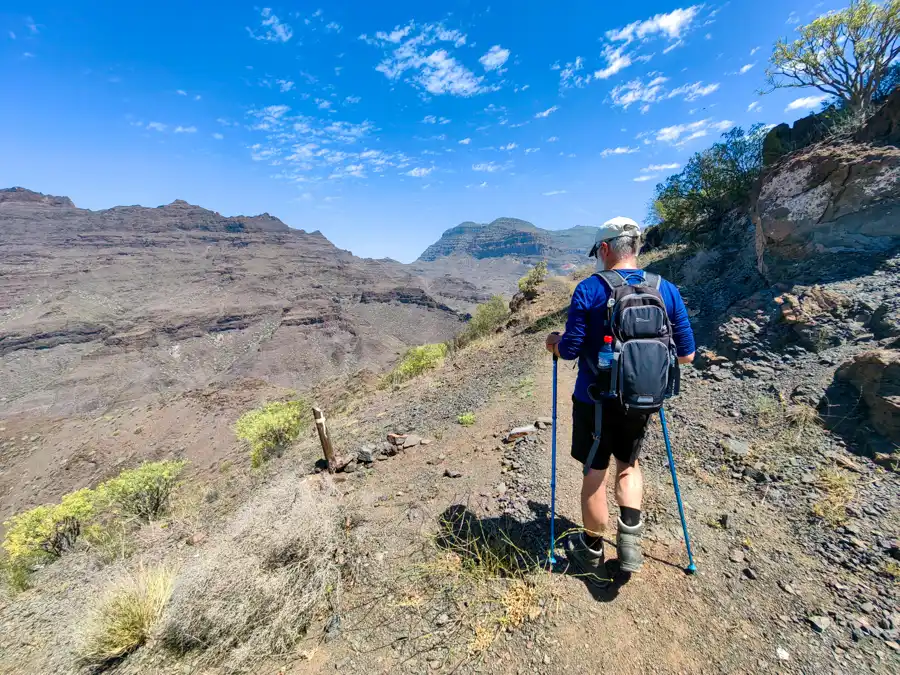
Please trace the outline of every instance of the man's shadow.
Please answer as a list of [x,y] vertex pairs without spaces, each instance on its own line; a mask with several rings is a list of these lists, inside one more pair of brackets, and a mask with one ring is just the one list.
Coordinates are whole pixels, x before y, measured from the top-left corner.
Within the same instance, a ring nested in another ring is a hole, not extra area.
[[[479,518],[463,504],[450,505],[438,518],[437,545],[458,555],[470,564],[503,576],[514,577],[539,568],[547,569],[556,574],[563,574],[579,578],[586,586],[594,599],[600,602],[610,602],[616,598],[621,587],[628,583],[631,575],[619,570],[617,560],[606,560],[608,580],[601,585],[591,580],[571,561],[562,556],[557,556],[556,563],[551,565],[548,560],[549,509],[545,504],[529,501],[528,505],[535,517],[525,522],[506,516]],[[566,535],[581,529],[573,522],[557,513],[556,522],[557,551]]]

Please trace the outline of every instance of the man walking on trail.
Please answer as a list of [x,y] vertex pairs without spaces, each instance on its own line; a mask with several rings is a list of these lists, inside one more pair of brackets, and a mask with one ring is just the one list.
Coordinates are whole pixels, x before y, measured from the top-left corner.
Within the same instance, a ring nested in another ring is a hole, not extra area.
[[[607,477],[611,456],[616,458],[615,498],[619,508],[617,550],[620,571],[637,572],[642,565],[641,538],[643,527],[641,512],[643,486],[639,457],[650,415],[626,411],[617,398],[605,399],[597,404],[588,391],[597,376],[591,365],[596,362],[605,338],[611,334],[608,316],[608,302],[612,291],[607,281],[596,274],[582,281],[573,293],[564,334],[552,333],[546,339],[547,349],[562,359],[580,359],[573,400],[572,456],[583,464],[587,463],[593,447],[593,458],[585,469],[581,494],[581,503],[584,532],[571,535],[565,543],[569,559],[594,583],[604,583],[608,579],[604,562],[603,535],[609,524],[607,497]],[[637,257],[640,245],[640,227],[630,218],[615,217],[599,228],[591,255],[596,257],[598,271],[613,270],[628,284],[635,285],[645,281],[646,273],[638,268]],[[694,359],[695,343],[684,303],[677,288],[666,280],[660,280],[657,290],[662,298],[671,326],[679,363],[690,363]],[[602,405],[601,429],[595,431],[595,405]],[[594,438],[599,431],[599,444]]]

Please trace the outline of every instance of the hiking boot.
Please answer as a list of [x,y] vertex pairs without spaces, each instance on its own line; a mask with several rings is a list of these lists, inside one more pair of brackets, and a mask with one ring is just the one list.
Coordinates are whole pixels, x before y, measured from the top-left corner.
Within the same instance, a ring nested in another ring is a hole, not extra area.
[[565,548],[569,562],[576,566],[585,579],[592,584],[599,587],[603,587],[609,584],[610,580],[606,570],[602,542],[599,551],[589,548],[585,542],[583,533],[574,533],[565,540]]
[[624,524],[620,518],[618,521],[617,552],[619,563],[619,567],[621,571],[631,573],[639,571],[642,565],[643,559],[641,548],[641,538],[643,530],[643,521],[635,526],[628,526]]

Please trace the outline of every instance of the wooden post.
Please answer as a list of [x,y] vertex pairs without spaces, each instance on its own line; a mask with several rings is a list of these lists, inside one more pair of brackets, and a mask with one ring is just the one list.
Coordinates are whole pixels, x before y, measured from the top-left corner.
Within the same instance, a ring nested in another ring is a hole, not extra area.
[[320,408],[312,407],[315,423],[319,438],[327,464],[329,473],[335,473],[336,469],[336,460],[330,437],[327,430],[326,421],[323,412]]

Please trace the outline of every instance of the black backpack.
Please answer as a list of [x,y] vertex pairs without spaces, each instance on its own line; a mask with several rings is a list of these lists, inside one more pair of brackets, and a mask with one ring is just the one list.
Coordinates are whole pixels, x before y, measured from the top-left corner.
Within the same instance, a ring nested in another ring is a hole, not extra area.
[[680,373],[671,325],[662,296],[659,291],[662,279],[658,274],[646,273],[641,283],[632,286],[616,271],[608,270],[595,274],[611,288],[607,306],[607,325],[613,337],[613,359],[608,378],[601,378],[602,374],[596,363],[589,364],[599,380],[589,389],[598,404],[601,398],[616,398],[627,413],[645,415],[659,411],[665,399],[679,393]]

